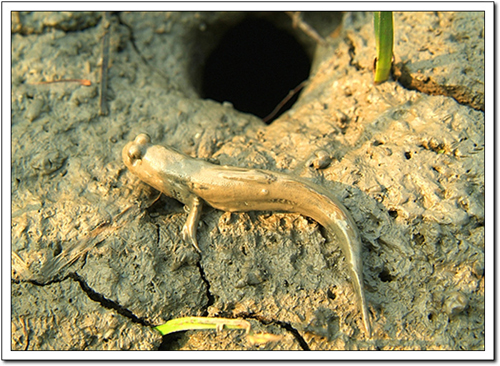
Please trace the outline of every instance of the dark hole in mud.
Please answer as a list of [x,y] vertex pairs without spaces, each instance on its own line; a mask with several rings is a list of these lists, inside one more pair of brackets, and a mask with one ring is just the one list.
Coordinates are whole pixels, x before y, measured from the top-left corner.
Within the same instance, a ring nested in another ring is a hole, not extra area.
[[327,292],[327,297],[332,300],[335,300],[336,296],[335,292],[334,294],[329,288]]
[[[287,97],[290,91],[298,87],[309,75],[311,63],[305,50],[299,42],[288,32],[278,28],[268,20],[254,17],[248,17],[226,32],[219,42],[217,46],[208,57],[203,68],[201,92],[203,98],[211,99],[221,102],[228,101],[239,111],[253,114],[263,119],[271,114],[283,99]],[[268,118],[264,122],[269,123],[291,107],[297,99],[300,92],[296,92],[275,114],[272,118]]]
[[420,245],[424,243],[425,242],[425,238],[422,234],[418,233],[413,236],[413,239],[417,245]]
[[394,278],[387,269],[383,269],[381,273],[379,274],[379,278],[384,282],[391,282],[393,279]]
[[62,252],[62,247],[61,243],[57,242],[54,245],[53,256],[56,257]]

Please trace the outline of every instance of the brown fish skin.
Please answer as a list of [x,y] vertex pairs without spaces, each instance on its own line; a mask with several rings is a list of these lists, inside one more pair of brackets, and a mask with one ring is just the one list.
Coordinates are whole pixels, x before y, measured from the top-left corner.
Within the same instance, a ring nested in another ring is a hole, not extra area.
[[143,181],[165,194],[185,204],[190,211],[183,229],[183,239],[191,242],[197,251],[201,252],[196,239],[196,231],[202,208],[204,202],[217,209],[230,212],[259,211],[277,211],[299,213],[315,220],[336,236],[349,265],[353,284],[361,305],[362,317],[367,335],[371,338],[371,327],[363,285],[363,276],[361,256],[362,242],[356,225],[347,210],[332,194],[322,187],[306,180],[297,178],[287,174],[264,170],[214,165],[208,162],[190,157],[173,149],[151,144],[149,136],[141,134],[125,146],[122,152],[123,161],[129,170]]

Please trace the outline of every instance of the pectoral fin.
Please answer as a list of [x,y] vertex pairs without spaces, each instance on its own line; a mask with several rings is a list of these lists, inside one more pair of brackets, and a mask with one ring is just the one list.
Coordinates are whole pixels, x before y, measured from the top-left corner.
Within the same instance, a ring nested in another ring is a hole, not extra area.
[[190,202],[185,205],[189,208],[189,213],[185,223],[182,230],[183,239],[187,242],[191,242],[197,251],[201,253],[201,251],[197,243],[196,237],[197,229],[200,217],[203,204],[202,200],[198,197],[194,197]]

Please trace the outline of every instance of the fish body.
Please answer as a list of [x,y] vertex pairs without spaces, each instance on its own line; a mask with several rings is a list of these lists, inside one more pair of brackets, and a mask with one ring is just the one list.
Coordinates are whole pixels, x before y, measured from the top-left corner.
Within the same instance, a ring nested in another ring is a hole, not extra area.
[[349,264],[353,286],[360,302],[363,320],[367,334],[371,336],[371,326],[363,286],[363,276],[361,256],[362,242],[356,225],[347,210],[332,194],[322,187],[309,181],[291,176],[287,174],[258,169],[248,169],[237,167],[221,166],[187,156],[173,149],[151,144],[149,136],[141,134],[125,146],[122,153],[123,161],[130,171],[143,181],[165,194],[185,204],[189,210],[188,218],[183,228],[183,239],[191,242],[196,249],[201,252],[196,239],[196,232],[203,202],[219,210],[231,212],[260,211],[275,211],[297,213],[311,217],[335,235]]

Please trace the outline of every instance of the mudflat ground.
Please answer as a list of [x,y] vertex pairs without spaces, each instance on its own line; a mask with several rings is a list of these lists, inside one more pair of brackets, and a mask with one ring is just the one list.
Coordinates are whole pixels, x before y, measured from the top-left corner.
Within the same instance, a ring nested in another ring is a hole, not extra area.
[[[483,350],[485,345],[484,126],[484,13],[395,13],[395,62],[401,79],[374,86],[372,69],[375,52],[371,13],[332,14],[330,18],[303,16],[327,43],[319,44],[292,23],[286,15],[252,14],[287,29],[303,43],[313,62],[308,80],[294,106],[268,125],[255,115],[238,111],[230,102],[220,103],[203,97],[200,91],[202,66],[226,30],[246,18],[246,13],[127,13],[109,14],[108,115],[99,114],[101,48],[104,28],[102,13],[16,13],[12,23],[12,350],[161,350]],[[159,194],[128,172],[121,159],[122,147],[140,133],[148,133],[155,144],[171,146],[190,155],[222,164],[284,172],[308,179],[330,190],[348,208],[361,234],[366,295],[373,328],[372,338],[366,336],[345,258],[335,238],[329,235],[315,222],[301,215],[269,212],[227,213],[205,207],[198,232],[201,255],[179,235],[187,215],[179,202]],[[190,331],[164,338],[151,327],[182,316],[209,316],[247,319],[254,330],[283,336],[279,341],[252,345],[242,331]],[[77,82],[41,83],[60,79],[87,79],[90,87]]]

